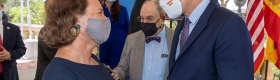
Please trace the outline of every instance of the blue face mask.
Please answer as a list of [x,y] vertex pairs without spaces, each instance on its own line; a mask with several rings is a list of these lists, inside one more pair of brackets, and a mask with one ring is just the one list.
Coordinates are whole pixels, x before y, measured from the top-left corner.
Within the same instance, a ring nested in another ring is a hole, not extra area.
[[112,3],[116,2],[116,0],[107,0],[107,1]]

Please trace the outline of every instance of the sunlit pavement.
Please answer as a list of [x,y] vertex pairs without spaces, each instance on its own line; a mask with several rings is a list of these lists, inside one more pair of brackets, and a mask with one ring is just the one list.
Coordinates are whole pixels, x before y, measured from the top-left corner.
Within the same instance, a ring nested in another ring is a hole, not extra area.
[[36,71],[37,62],[36,58],[35,60],[17,60],[18,65],[17,63],[17,65],[19,77],[19,80],[34,80]]

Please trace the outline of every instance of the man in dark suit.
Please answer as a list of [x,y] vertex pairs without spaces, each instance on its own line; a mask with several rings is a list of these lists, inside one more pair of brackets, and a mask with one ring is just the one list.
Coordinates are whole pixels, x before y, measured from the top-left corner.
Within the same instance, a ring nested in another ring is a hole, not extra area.
[[[48,46],[44,43],[43,39],[39,37],[38,40],[38,55],[37,68],[35,78],[35,80],[42,80],[43,74],[46,68],[51,61],[54,57],[58,49],[56,48],[52,48]],[[39,35],[42,35],[43,33],[41,30]]]
[[130,17],[129,30],[128,34],[131,34],[140,30],[141,30],[140,25],[140,23],[137,19],[137,18],[140,14],[140,11],[142,6],[145,1],[146,0],[135,0],[135,2],[132,10],[131,13]]
[[[46,68],[54,57],[58,49],[56,48],[52,48],[48,46],[44,43],[43,39],[39,37],[38,40],[38,55],[37,60],[38,58],[37,63],[37,67],[35,76],[35,80],[42,80],[43,75]],[[40,31],[39,35],[42,35],[43,33],[44,32]],[[46,4],[48,0],[46,0],[45,3]]]
[[[2,19],[0,19],[1,20],[0,29],[1,39],[0,41],[3,41],[3,43],[1,46],[2,51],[0,53],[0,71],[3,70],[0,74],[0,80],[19,80],[17,68],[16,64],[17,66],[16,60],[20,58],[24,55],[25,55],[26,49],[24,42],[23,44],[22,36],[21,36],[19,27],[13,24],[6,22],[2,21]],[[0,14],[2,15],[1,12]]]
[[167,14],[173,18],[180,16],[182,14],[186,17],[177,27],[174,34],[170,56],[169,61],[169,73],[168,80],[253,80],[253,56],[251,44],[251,41],[248,30],[244,21],[238,15],[227,9],[218,6],[214,1],[210,0],[172,0],[173,4],[170,5],[170,0],[160,0],[160,3],[167,13]]

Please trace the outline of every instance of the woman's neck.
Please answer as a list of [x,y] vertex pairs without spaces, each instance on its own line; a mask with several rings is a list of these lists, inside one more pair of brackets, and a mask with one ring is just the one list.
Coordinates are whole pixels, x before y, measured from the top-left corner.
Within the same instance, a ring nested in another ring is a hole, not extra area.
[[83,64],[94,65],[98,65],[98,63],[91,57],[93,48],[97,46],[97,44],[95,42],[88,39],[83,38],[79,36],[77,36],[77,38],[69,45],[59,48],[57,52],[56,57],[59,57],[67,59],[71,61]]

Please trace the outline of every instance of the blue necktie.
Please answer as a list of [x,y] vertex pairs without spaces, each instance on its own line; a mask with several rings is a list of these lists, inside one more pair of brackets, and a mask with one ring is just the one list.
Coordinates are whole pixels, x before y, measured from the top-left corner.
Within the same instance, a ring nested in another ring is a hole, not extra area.
[[187,17],[185,21],[185,22],[182,33],[181,32],[180,45],[180,51],[182,51],[182,49],[186,42],[188,38],[189,34],[189,26],[191,22],[190,21]]

